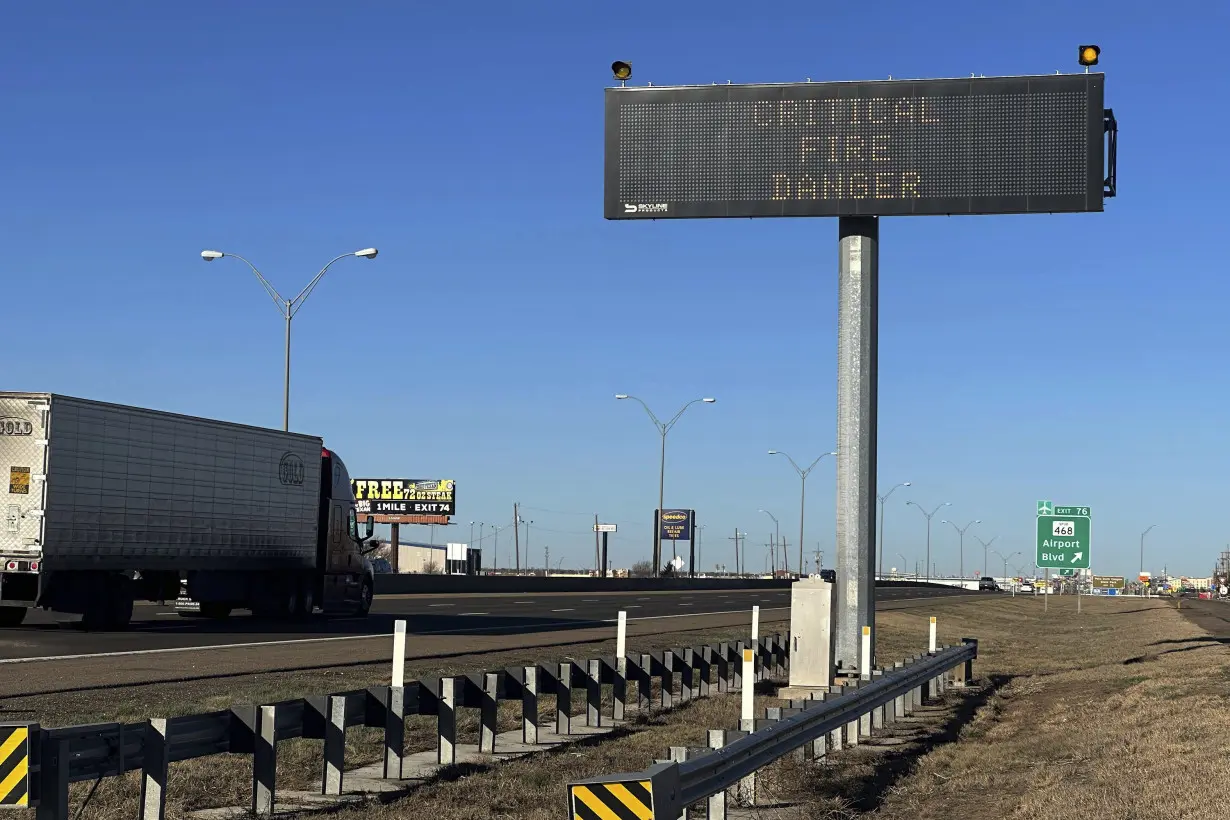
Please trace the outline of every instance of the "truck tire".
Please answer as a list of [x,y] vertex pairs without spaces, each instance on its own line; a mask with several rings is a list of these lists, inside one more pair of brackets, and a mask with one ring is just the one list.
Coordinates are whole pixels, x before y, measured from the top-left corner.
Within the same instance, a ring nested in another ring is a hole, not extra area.
[[209,602],[200,604],[199,617],[212,620],[223,620],[228,618],[232,612],[232,607],[224,603]]
[[297,597],[295,617],[299,619],[308,619],[314,614],[315,606],[315,599],[313,585],[310,581],[305,581],[301,586]]
[[365,616],[369,613],[373,603],[374,591],[372,580],[365,576],[361,584],[359,604],[356,611],[359,616]]
[[23,607],[16,607],[0,606],[0,627],[17,627],[22,623],[27,612],[27,608]]

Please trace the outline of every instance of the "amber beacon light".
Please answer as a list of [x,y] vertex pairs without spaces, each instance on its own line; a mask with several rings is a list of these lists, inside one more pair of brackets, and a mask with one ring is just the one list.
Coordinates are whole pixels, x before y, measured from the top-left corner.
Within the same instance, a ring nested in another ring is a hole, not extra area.
[[630,63],[622,61],[616,61],[611,64],[611,70],[615,79],[622,82],[630,79],[632,72]]
[[1087,67],[1095,65],[1099,62],[1100,47],[1096,45],[1081,45],[1079,48],[1079,65]]

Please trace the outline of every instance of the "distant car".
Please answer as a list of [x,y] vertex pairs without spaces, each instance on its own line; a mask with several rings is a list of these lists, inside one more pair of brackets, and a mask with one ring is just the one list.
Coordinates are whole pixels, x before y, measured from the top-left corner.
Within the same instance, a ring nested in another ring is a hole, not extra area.
[[997,592],[1001,590],[994,578],[984,577],[979,580],[979,591],[992,591]]
[[376,558],[371,561],[374,573],[391,573],[392,569],[390,561],[385,558]]
[[1034,592],[1034,587],[1031,582],[1022,582],[1020,586],[1020,592]]

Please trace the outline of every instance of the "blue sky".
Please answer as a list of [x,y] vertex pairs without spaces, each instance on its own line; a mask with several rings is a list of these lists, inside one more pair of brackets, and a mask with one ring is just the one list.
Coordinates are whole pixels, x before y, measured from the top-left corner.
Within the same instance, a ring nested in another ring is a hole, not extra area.
[[[966,538],[966,568],[982,566],[974,532],[1031,557],[1035,499],[1092,506],[1095,571],[1135,572],[1141,531],[1149,525],[1148,568],[1204,574],[1230,536],[1226,516],[1228,284],[1220,244],[1225,166],[1224,3],[1168,2],[1164,16],[1143,3],[920,4],[712,3],[533,4],[259,3],[222,1],[196,5],[147,2],[9,4],[0,14],[8,36],[0,61],[4,164],[0,167],[4,389],[46,390],[276,427],[281,423],[282,323],[250,273],[233,259],[203,265],[197,253],[212,246],[244,255],[291,295],[334,255],[375,244],[381,256],[339,262],[295,320],[292,428],[323,436],[358,475],[456,478],[464,541],[470,520],[509,524],[514,500],[526,505],[532,563],[589,564],[593,513],[622,525],[610,544],[617,565],[647,556],[657,492],[658,438],[641,409],[612,395],[632,392],[667,417],[688,399],[712,394],[718,403],[691,408],[668,438],[667,506],[695,507],[706,528],[703,566],[733,562],[733,531],[751,532],[752,566],[762,563],[773,511],[796,542],[799,478],[771,447],[807,461],[835,446],[836,220],[606,222],[602,218],[602,94],[613,58],[632,60],[637,83],[765,82],[1074,72],[1077,43],[1098,42],[1120,128],[1120,195],[1099,215],[886,219],[881,228],[880,485],[914,482],[892,496],[885,516],[889,565],[922,559],[925,521],[906,501],[949,507],[959,523],[982,518]],[[832,564],[834,473],[829,459],[808,479],[807,548]],[[957,536],[936,517],[932,557],[942,572],[957,568]],[[500,536],[500,564],[508,564],[511,530]]]

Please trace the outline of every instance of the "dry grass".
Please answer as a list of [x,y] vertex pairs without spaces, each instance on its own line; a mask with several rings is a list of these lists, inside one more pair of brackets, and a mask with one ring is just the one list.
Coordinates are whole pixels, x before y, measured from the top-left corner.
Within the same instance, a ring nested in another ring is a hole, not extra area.
[[[264,703],[389,683],[388,667],[363,667],[296,673],[236,676],[227,690],[218,691],[218,681],[122,687],[107,692],[59,693],[47,696],[4,699],[4,711],[8,720],[37,719],[46,727],[98,722],[127,722],[223,709],[239,703]],[[168,785],[168,818],[179,818],[196,809],[249,804],[252,772],[250,756],[220,755],[172,765]],[[516,667],[546,660],[582,660],[614,653],[613,640],[542,650],[520,650],[449,659],[447,663],[425,661],[407,662],[406,679]],[[313,740],[295,740],[278,743],[278,788],[319,790],[323,763],[321,742]],[[139,775],[101,780],[81,817],[95,820],[133,817],[139,793]],[[629,640],[629,651],[642,652],[746,638],[738,630],[723,630],[663,632]],[[347,769],[352,769],[381,760],[383,731],[359,728],[347,731]],[[406,753],[435,749],[435,717],[407,717]],[[479,729],[478,710],[459,709],[457,719],[459,743],[476,743]],[[499,731],[520,728],[520,703],[500,703]],[[554,696],[539,695],[540,727],[552,727],[556,708]],[[83,783],[70,787],[71,804],[75,813],[95,784]],[[788,624],[766,617],[761,634],[787,630]],[[584,692],[573,692],[572,715],[585,715]],[[604,713],[609,715],[612,696],[609,686],[604,687]],[[651,726],[659,719],[656,715],[635,725]],[[655,681],[652,696],[656,708],[660,692]],[[634,698],[635,684],[629,684],[629,698]]]
[[[830,756],[826,763],[782,761],[764,772],[760,791],[772,804],[752,812],[764,820],[857,817],[864,813],[914,820],[954,816],[1051,820],[1086,817],[1162,819],[1216,816],[1203,797],[1230,787],[1230,702],[1230,654],[1168,605],[1153,600],[1087,600],[1079,617],[1071,597],[1052,598],[1046,613],[1041,598],[991,598],[937,601],[926,610],[880,612],[876,654],[883,662],[925,649],[928,613],[938,615],[940,641],[953,644],[966,634],[981,640],[976,676],[992,682],[973,715],[955,716],[978,699],[953,696],[948,709],[934,708],[907,731],[894,730],[908,742],[888,750],[865,746]],[[515,818],[519,820],[556,820],[565,813],[565,783],[594,774],[640,770],[673,745],[702,745],[706,729],[733,727],[737,722],[738,698],[715,697],[639,721],[626,735],[562,749],[492,767],[457,767],[399,802],[368,804],[329,815],[340,820]],[[247,804],[250,762],[226,756],[172,766],[171,817],[194,807]],[[319,782],[320,743],[303,740],[279,745],[279,786],[310,788]],[[132,777],[106,781],[83,816],[100,820],[132,817],[137,787]],[[377,759],[378,731],[348,732],[348,767]],[[301,688],[281,682],[278,697],[362,686],[347,674],[329,684],[315,677]],[[445,669],[415,669],[415,676],[514,665],[521,660],[489,657]],[[431,748],[434,721],[415,717],[408,728],[410,749]],[[473,742],[478,726],[472,709],[459,712],[462,742]],[[668,636],[636,647],[683,645],[716,636]],[[515,704],[501,707],[501,728],[515,728],[519,716]],[[251,696],[263,683],[256,681],[228,701],[266,699]],[[554,717],[553,699],[542,697],[543,726]],[[603,654],[608,649],[586,646],[576,658]]]

